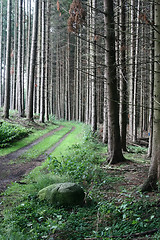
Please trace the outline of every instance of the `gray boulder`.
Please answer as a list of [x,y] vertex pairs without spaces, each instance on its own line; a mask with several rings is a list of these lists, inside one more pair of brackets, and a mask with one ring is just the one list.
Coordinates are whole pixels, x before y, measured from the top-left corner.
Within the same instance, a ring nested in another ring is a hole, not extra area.
[[66,183],[59,183],[51,185],[39,191],[38,196],[40,200],[46,200],[53,204],[57,206],[67,206],[80,205],[82,204],[84,200],[85,194],[83,190],[78,184],[68,182]]

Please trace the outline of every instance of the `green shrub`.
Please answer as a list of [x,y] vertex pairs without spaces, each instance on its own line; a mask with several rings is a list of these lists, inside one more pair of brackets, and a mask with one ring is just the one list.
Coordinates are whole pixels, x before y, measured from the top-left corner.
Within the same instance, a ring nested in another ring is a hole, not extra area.
[[20,126],[11,124],[6,122],[3,122],[0,127],[0,147],[2,148],[8,146],[9,144],[15,140],[17,140],[22,138],[28,135],[29,131],[25,128]]
[[48,167],[49,171],[52,171],[57,174],[62,175],[66,174],[74,181],[82,182],[85,181],[90,182],[93,176],[96,169],[96,163],[100,160],[100,156],[92,149],[90,144],[88,145],[84,143],[85,144],[79,145],[73,145],[69,150],[68,154],[67,154],[59,159],[55,157],[49,159],[49,163]]

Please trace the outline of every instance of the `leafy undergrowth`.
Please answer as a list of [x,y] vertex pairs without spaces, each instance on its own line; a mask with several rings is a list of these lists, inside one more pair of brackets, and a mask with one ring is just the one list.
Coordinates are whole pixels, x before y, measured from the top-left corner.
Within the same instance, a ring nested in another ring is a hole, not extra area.
[[[160,203],[158,200],[160,195],[157,193],[147,194],[143,194],[138,190],[137,186],[129,185],[129,176],[133,185],[133,176],[139,183],[143,181],[138,174],[141,168],[145,172],[143,160],[141,163],[133,162],[128,162],[118,165],[113,168],[105,163],[104,155],[105,146],[98,142],[88,133],[82,143],[76,144],[66,150],[63,155],[51,156],[47,159],[43,166],[36,169],[23,180],[21,184],[15,183],[4,193],[2,205],[5,206],[0,223],[0,239],[18,240],[21,239],[26,240],[35,239],[80,240],[87,240],[100,239],[104,240],[115,239],[160,239]],[[37,195],[38,191],[44,187],[56,182],[64,182],[67,181],[78,182],[84,189],[86,193],[84,205],[70,208],[57,208],[44,201],[42,202],[38,200]],[[135,154],[140,154],[140,158],[142,158],[143,151],[134,149],[136,153],[131,153],[133,158]]]
[[11,142],[15,141],[16,140],[22,139],[23,138],[29,134],[29,130],[21,126],[13,124],[6,122],[1,122],[0,131],[0,147],[3,148],[9,146]]

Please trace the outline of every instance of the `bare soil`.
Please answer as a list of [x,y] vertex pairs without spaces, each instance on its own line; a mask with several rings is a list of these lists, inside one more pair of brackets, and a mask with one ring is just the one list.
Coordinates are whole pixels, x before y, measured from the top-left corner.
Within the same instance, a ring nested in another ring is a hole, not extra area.
[[18,163],[10,164],[11,159],[13,161],[15,160],[32,147],[37,144],[45,138],[50,136],[54,134],[57,130],[58,131],[64,127],[62,126],[59,127],[49,132],[39,138],[30,144],[14,152],[2,157],[0,157],[0,193],[2,193],[7,187],[11,182],[17,182],[21,180],[24,175],[26,175],[32,170],[36,167],[40,165],[46,158],[46,156],[50,154],[74,129],[74,127],[67,133],[55,144],[44,153],[37,158],[36,159],[32,159],[32,161],[24,163]]

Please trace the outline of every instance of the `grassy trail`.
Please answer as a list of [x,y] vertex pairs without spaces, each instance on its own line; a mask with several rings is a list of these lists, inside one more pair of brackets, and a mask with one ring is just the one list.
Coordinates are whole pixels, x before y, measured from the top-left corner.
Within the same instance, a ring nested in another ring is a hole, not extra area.
[[[25,143],[23,138],[23,145],[18,142],[13,144],[16,146],[24,146],[16,151],[12,152],[13,149],[12,146],[8,148],[8,152],[11,151],[11,153],[0,157],[0,192],[4,191],[8,185],[12,182],[20,181],[24,175],[26,175],[32,170],[38,166],[40,166],[45,159],[59,146],[61,150],[61,145],[63,141],[67,142],[68,140],[65,141],[65,138],[68,138],[71,133],[72,141],[70,141],[70,145],[75,141],[73,136],[77,134],[77,132],[74,133],[75,128],[74,124],[68,123],[64,123],[64,125],[56,125],[52,126],[52,131],[47,132],[43,130],[44,136],[40,130],[40,138],[36,133],[36,140],[28,144],[28,139]],[[29,135],[29,140],[33,140],[33,136]],[[35,133],[33,133],[33,134],[35,138]],[[27,146],[26,144],[27,141]]]

